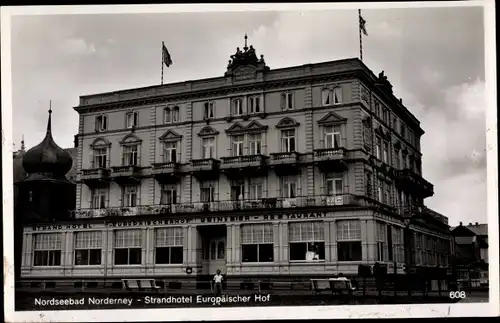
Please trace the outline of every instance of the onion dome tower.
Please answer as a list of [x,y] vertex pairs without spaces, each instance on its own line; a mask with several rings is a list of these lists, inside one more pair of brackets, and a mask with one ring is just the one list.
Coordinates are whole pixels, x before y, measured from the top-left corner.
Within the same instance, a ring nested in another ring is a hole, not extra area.
[[55,143],[52,136],[51,125],[52,110],[50,108],[49,113],[46,135],[40,144],[28,150],[23,156],[22,164],[27,176],[22,180],[16,184],[19,192],[19,203],[20,209],[16,217],[20,217],[23,224],[42,222],[48,222],[66,220],[70,219],[70,211],[74,209],[76,197],[76,185],[67,180],[66,175],[71,168],[73,161],[71,155]]

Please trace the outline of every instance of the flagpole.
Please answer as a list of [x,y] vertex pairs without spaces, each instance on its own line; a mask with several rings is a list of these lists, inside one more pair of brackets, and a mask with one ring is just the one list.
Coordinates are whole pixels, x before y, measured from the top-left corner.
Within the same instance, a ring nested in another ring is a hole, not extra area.
[[164,41],[162,41],[162,52],[161,69],[161,85],[163,85],[163,81],[164,65],[164,49],[163,51],[164,45]]
[[360,59],[362,62],[363,58],[363,52],[362,35],[362,31],[361,20],[362,18],[361,13],[361,9],[358,9],[358,21],[359,37],[359,41]]

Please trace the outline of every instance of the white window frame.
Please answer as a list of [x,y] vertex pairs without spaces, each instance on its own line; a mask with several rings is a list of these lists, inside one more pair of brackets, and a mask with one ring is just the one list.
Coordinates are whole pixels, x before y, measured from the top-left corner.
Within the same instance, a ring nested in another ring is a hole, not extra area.
[[[325,181],[325,192],[327,196],[337,196],[342,195],[344,194],[343,177],[342,175],[335,174],[331,174],[326,176]],[[340,181],[340,186],[341,188],[339,192],[337,192],[337,185]]]
[[389,143],[387,141],[383,140],[382,142],[383,158],[383,162],[387,164],[390,164],[389,145]]
[[160,198],[160,204],[163,205],[173,205],[178,203],[178,197],[177,186],[175,185],[163,184],[161,185]]
[[108,164],[108,148],[106,147],[102,147],[96,148],[98,147],[94,148],[93,149],[93,168],[107,168]]
[[122,161],[122,165],[125,166],[138,166],[139,164],[139,153],[140,149],[139,148],[139,144],[128,144],[123,146]]
[[284,92],[286,93],[282,93],[282,110],[288,111],[293,110],[295,109],[294,104],[294,96],[293,92]]
[[250,96],[248,99],[248,113],[250,114],[254,114],[261,113],[262,111],[261,100],[260,96]]
[[263,186],[264,188],[263,182],[258,180],[254,180],[250,179],[249,186],[249,190],[248,195],[249,193],[249,199],[254,200],[259,200],[263,198]]
[[238,99],[233,99],[231,105],[231,115],[235,117],[241,116],[244,114],[243,107],[243,100],[240,98],[236,98]]
[[[38,233],[33,235],[33,267],[58,267],[62,265],[62,233]],[[47,264],[37,265],[36,263],[37,253],[41,253],[47,253]]]
[[[323,255],[327,254],[326,253],[325,228],[323,221],[303,221],[299,222],[289,222],[288,227],[290,257],[291,255],[292,244],[306,244],[306,252],[309,251],[309,246],[312,244],[321,243],[324,249]],[[292,262],[300,262],[307,261],[305,254],[303,260],[289,260]],[[320,258],[315,261],[324,261],[325,259]]]
[[[295,152],[297,148],[296,131],[295,129],[285,129],[281,130],[281,151],[284,152]],[[292,140],[293,138],[293,145],[291,144]]]
[[[184,228],[180,227],[172,227],[168,228],[157,228],[155,231],[155,265],[161,265],[182,264],[185,262],[184,255]],[[159,263],[158,260],[158,248],[164,248],[169,249],[169,256],[168,262],[164,263],[163,262]],[[181,249],[182,258],[182,262],[172,262],[172,248]]]
[[[233,201],[237,201],[244,200],[245,198],[245,183],[242,179],[241,181],[232,181],[230,184],[230,190],[231,200]],[[233,188],[238,188],[240,194],[238,196],[234,197],[233,194]]]
[[95,120],[96,126],[96,131],[99,132],[106,131],[108,127],[108,119],[107,115],[98,115],[100,116],[96,116]]
[[[324,129],[325,137],[324,142],[325,148],[330,149],[337,149],[342,147],[342,141],[341,126],[339,125],[333,125],[329,126],[325,126]],[[337,137],[338,144],[336,144],[336,139]]]
[[382,156],[382,140],[380,136],[376,136],[375,143],[375,157],[380,160],[381,160]]
[[[201,182],[200,185],[200,202],[205,203],[210,203],[215,202],[215,196],[216,188],[214,183],[210,181],[206,181],[208,182]],[[203,198],[205,194],[206,196],[205,190],[208,190],[208,200]]]
[[343,102],[343,98],[342,87],[338,86],[337,86],[333,88],[332,95],[332,104],[336,105],[344,103]]
[[138,112],[134,111],[130,112],[129,111],[126,115],[126,128],[131,129],[129,128],[134,128],[138,126]]
[[203,159],[216,158],[215,143],[215,137],[205,137],[201,139],[202,144],[202,148],[201,151]]
[[250,155],[258,155],[262,153],[262,134],[260,133],[250,133],[252,134],[248,134],[248,138],[249,152]]
[[387,260],[388,259],[387,250],[387,224],[383,222],[377,221],[376,222],[376,234],[377,250],[376,261],[380,261],[383,262]]
[[321,94],[321,100],[322,106],[328,106],[332,104],[332,97],[330,89],[322,89]]
[[282,177],[281,182],[282,190],[281,194],[282,198],[289,199],[295,198],[297,197],[298,185],[298,178],[294,176],[289,176],[285,177]]
[[[113,247],[114,255],[113,264],[116,266],[141,266],[144,260],[142,256],[143,244],[143,233],[142,229],[121,229],[114,232],[114,243]],[[127,249],[127,264],[116,264],[116,249]],[[136,264],[130,264],[130,255],[131,249],[140,249],[139,256],[140,254],[140,263]],[[132,234],[127,236],[127,233],[131,233]],[[133,239],[127,239],[131,237]]]
[[243,135],[235,135],[231,136],[231,156],[234,157],[238,156],[242,156],[245,154],[244,151],[245,136]]
[[211,119],[215,118],[215,103],[211,101],[209,101],[204,103],[204,120]]
[[[337,244],[338,245],[344,242],[362,242],[361,235],[361,220],[340,220],[336,222],[336,226],[337,232],[336,236]],[[361,250],[360,259],[350,260],[340,260],[340,257],[338,257],[340,263],[341,262],[362,261],[362,245]]]
[[178,162],[177,154],[178,146],[178,142],[174,141],[167,141],[163,143],[163,162],[165,163],[169,163],[173,162],[174,163]]
[[[74,265],[77,266],[98,266],[102,264],[102,231],[81,231],[74,233],[75,248]],[[77,257],[78,251],[87,251],[87,264],[77,264]],[[90,258],[91,251],[95,251],[97,250],[100,255],[99,259],[99,263],[94,264],[90,264],[91,256]]]
[[96,209],[103,209],[107,208],[107,200],[108,190],[105,188],[94,188],[91,193],[92,197],[91,208]]
[[123,206],[126,207],[136,207],[137,205],[138,197],[139,193],[138,186],[134,185],[128,185],[123,187]]
[[[264,223],[262,224],[243,224],[240,229],[241,233],[242,262],[247,263],[270,263],[274,262],[274,231],[272,223]],[[244,246],[249,246],[251,245],[255,245],[257,250],[257,261],[245,261],[243,257],[243,250]],[[260,250],[262,245],[271,246],[272,254],[272,261],[260,261]]]

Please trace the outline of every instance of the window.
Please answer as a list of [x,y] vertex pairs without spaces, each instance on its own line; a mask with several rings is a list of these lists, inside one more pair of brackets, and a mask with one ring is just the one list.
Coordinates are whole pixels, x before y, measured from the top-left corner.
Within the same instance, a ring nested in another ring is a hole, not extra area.
[[387,164],[389,164],[389,146],[388,142],[384,141],[383,146],[383,162]]
[[167,107],[164,109],[164,113],[163,122],[166,124],[170,123],[174,123],[179,122],[179,107],[177,106],[173,107]]
[[402,155],[402,163],[403,169],[407,169],[408,167],[407,161],[408,155],[406,152],[403,152]]
[[333,90],[333,104],[341,104],[342,102],[342,88],[340,87],[335,87]]
[[123,147],[123,166],[137,166],[138,164],[138,145],[128,145]]
[[321,93],[322,97],[322,105],[325,106],[330,105],[331,103],[331,94],[329,89],[323,89]]
[[381,158],[381,138],[378,136],[376,136],[376,151],[375,149],[376,158],[380,160]]
[[324,222],[289,222],[289,237],[290,259],[291,261],[304,260],[308,261],[325,260],[324,224]]
[[416,159],[415,162],[415,169],[417,173],[417,174],[421,175],[422,171],[422,166],[421,161],[420,159]]
[[403,236],[403,232],[402,228],[398,227],[392,227],[392,243],[393,247],[394,261],[400,263],[404,262],[404,253]]
[[395,168],[398,169],[401,167],[401,153],[400,149],[396,148],[395,149],[394,151],[395,155]]
[[414,157],[410,155],[408,157],[408,168],[413,171],[414,171]]
[[384,203],[390,205],[391,205],[391,185],[386,183],[384,186],[385,190],[384,191]]
[[366,185],[365,187],[366,191],[365,193],[367,197],[372,198],[372,189],[373,191],[372,182],[372,173],[368,172],[365,174],[366,180]]
[[368,149],[368,151],[370,151],[372,146],[372,130],[370,126],[365,123],[363,126],[363,139],[365,147],[369,148]]
[[376,221],[376,230],[377,252],[377,261],[385,261],[387,257],[386,256],[386,239],[387,235],[386,231],[387,225],[384,223]]
[[106,208],[106,204],[107,190],[108,189],[96,188],[92,190],[92,208],[97,209],[101,209]]
[[61,233],[45,233],[43,234],[38,234],[34,235],[34,266],[61,266]]
[[273,243],[274,237],[272,224],[247,224],[241,226],[242,261],[243,262],[274,262],[274,252]]
[[380,117],[380,104],[377,102],[375,102],[375,115],[378,117]]
[[407,137],[406,136],[406,128],[401,122],[400,127],[400,133],[403,138]]
[[325,127],[325,148],[337,148],[341,147],[341,136],[340,127],[338,126],[328,126],[330,127]]
[[160,204],[168,205],[175,204],[176,204],[177,200],[177,191],[175,186],[169,185],[162,185],[161,190]]
[[293,93],[289,92],[285,93],[283,93],[281,97],[281,102],[282,110],[293,110],[294,108]]
[[234,201],[243,200],[245,197],[245,186],[244,181],[240,180],[242,181],[233,181],[231,184],[231,200]]
[[390,261],[394,261],[394,256],[393,239],[393,235],[392,231],[393,227],[391,225],[387,225],[386,231],[387,235],[388,253],[388,260]]
[[262,137],[260,133],[258,134],[250,134],[248,137],[249,145],[249,149],[250,155],[257,155],[261,154],[262,141]]
[[382,112],[383,114],[383,118],[382,116],[383,122],[387,124],[388,122],[388,112],[386,108],[383,108]]
[[237,136],[232,136],[231,139],[231,152],[232,156],[240,156],[244,155],[243,148],[244,141],[244,137],[243,135],[239,135]]
[[248,105],[248,110],[250,114],[259,113],[261,112],[260,99],[260,97],[256,96],[248,98],[248,102],[249,106]]
[[284,177],[282,181],[282,186],[283,188],[282,193],[282,197],[285,198],[295,198],[297,195],[297,181],[295,177]]
[[214,158],[215,156],[215,138],[213,137],[209,137],[211,138],[203,138],[202,141],[202,157],[203,159]]
[[115,231],[114,259],[114,265],[140,265],[142,261],[142,230],[140,229],[138,230],[121,230]]
[[416,251],[415,258],[416,265],[422,264],[422,234],[418,233],[416,233],[415,236],[415,247]]
[[379,202],[383,203],[383,190],[384,182],[379,179],[378,178],[377,194],[377,198]]
[[126,207],[135,207],[137,204],[137,187],[135,186],[125,186],[124,188],[123,201],[123,205]]
[[108,119],[106,115],[99,115],[101,116],[97,116],[95,120],[95,130],[98,132],[107,130],[107,127]]
[[94,161],[93,159],[94,164],[94,168],[106,168],[107,166],[107,148],[96,148],[93,150],[94,154]]
[[86,231],[84,232],[75,232],[75,265],[101,265],[102,247],[102,231]]
[[130,128],[137,127],[138,125],[138,113],[136,112],[130,112],[126,114],[126,128]]
[[261,181],[253,179],[250,179],[249,188],[249,198],[253,200],[257,200],[262,198],[263,196],[263,185]]
[[243,109],[242,100],[240,99],[236,99],[232,101],[232,115],[235,116],[239,116],[243,115]]
[[206,203],[214,202],[215,200],[215,189],[212,183],[206,182],[204,182],[200,184],[201,202]]
[[162,228],[156,229],[155,261],[156,264],[183,264],[183,253],[184,239],[183,228],[178,227],[176,228]]
[[326,179],[326,194],[329,196],[343,195],[343,182],[342,175],[329,175]]
[[338,261],[362,261],[361,233],[361,222],[358,220],[343,220],[341,221],[337,221],[337,241]]
[[172,122],[174,123],[179,122],[179,114],[180,110],[178,106],[174,106],[176,107],[173,107],[172,112]]
[[163,154],[164,162],[167,163],[176,163],[177,161],[177,142],[165,142],[164,145],[164,156]]
[[281,133],[281,148],[282,152],[295,152],[295,130],[291,129],[293,130],[282,130]]
[[204,105],[204,120],[209,119],[211,119],[215,117],[215,104],[212,102],[206,102]]

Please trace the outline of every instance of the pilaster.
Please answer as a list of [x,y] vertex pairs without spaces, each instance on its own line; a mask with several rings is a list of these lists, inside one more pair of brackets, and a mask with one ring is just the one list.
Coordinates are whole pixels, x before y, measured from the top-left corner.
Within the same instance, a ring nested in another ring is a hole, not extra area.
[[337,237],[336,226],[336,222],[337,221],[333,220],[329,222],[329,228],[330,240],[331,244],[329,252],[330,254],[330,261],[333,262],[337,262],[338,257],[337,256]]
[[183,235],[183,264],[186,264],[188,260],[189,250],[190,245],[189,236],[189,230],[187,226],[183,226],[185,227],[182,227]]
[[[142,165],[147,166],[154,164],[156,161],[156,145],[158,140],[157,137],[156,127],[153,127],[150,133],[149,148],[148,165]],[[150,205],[154,204],[155,196],[155,180],[151,177],[148,181],[148,204]],[[149,114],[149,126],[156,126],[156,107],[151,107]]]
[[330,219],[328,219],[323,222],[324,224],[324,231],[325,251],[325,262],[328,263],[331,261],[331,257],[332,251],[331,253],[332,245],[331,235],[330,228],[330,223],[334,220]]
[[148,235],[148,231],[146,228],[142,228],[144,229],[141,229],[142,233],[142,245],[143,247],[141,253],[142,253],[141,258],[141,265],[143,266],[147,264],[147,261],[146,261],[148,253],[149,246]]
[[273,222],[272,227],[273,225],[273,244],[274,248],[273,249],[273,253],[274,263],[279,263],[281,258],[280,251],[280,233],[279,222]]
[[234,263],[233,262],[233,257],[234,241],[232,225],[229,225],[225,228],[227,228],[226,245],[227,250],[226,251],[226,260],[228,264]]
[[114,242],[115,230],[110,228],[107,232],[107,257],[106,255],[107,261],[107,267],[106,269],[108,274],[111,274],[113,265],[114,264],[113,257]]
[[241,244],[240,239],[241,237],[240,224],[235,224],[233,225],[232,226],[232,232],[233,252],[233,257],[232,255],[233,263],[239,264],[241,261]]
[[280,247],[281,251],[280,260],[280,264],[285,265],[287,265],[289,260],[289,253],[288,232],[288,222],[283,222],[279,224]]
[[145,233],[146,235],[146,242],[147,240],[146,247],[146,259],[145,263],[147,268],[153,267],[155,262],[155,253],[154,255],[155,247],[155,229],[153,228],[147,228]]

